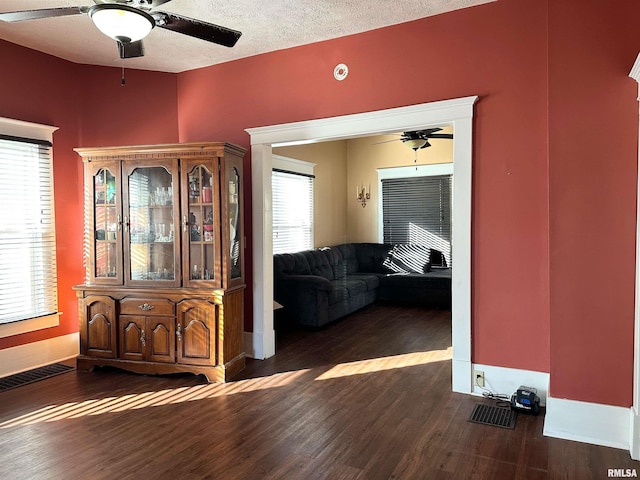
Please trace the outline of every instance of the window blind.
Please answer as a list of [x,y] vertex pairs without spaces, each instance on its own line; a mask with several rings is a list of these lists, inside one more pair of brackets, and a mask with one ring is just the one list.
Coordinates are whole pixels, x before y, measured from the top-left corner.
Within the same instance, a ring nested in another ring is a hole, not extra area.
[[448,266],[451,267],[451,215],[452,175],[438,175],[432,176],[386,179],[382,179],[383,213],[383,239],[385,243],[395,243],[424,245],[439,251],[443,254]]
[[53,169],[50,142],[0,135],[0,215],[0,323],[9,323],[53,314],[58,312],[57,296],[56,250],[53,193]]
[[313,238],[313,176],[299,174],[274,169],[272,173],[272,199],[273,221],[273,253],[291,253],[312,248]]

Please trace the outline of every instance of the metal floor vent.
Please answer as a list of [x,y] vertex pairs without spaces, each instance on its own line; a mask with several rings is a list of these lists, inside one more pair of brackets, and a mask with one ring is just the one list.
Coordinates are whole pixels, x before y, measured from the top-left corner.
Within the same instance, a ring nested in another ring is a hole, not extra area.
[[0,391],[2,391],[21,386],[73,370],[73,367],[57,363],[50,365],[23,372],[6,377],[0,379]]
[[508,407],[500,407],[492,405],[480,404],[476,404],[468,420],[471,422],[511,429],[515,428],[517,413]]

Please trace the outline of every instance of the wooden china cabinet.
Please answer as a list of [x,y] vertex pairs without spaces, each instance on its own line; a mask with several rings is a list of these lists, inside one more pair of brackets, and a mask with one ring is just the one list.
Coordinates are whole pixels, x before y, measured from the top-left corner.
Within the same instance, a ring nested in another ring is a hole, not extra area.
[[98,366],[111,366],[146,374],[185,372],[205,375],[209,381],[225,382],[246,366],[243,348],[244,240],[242,228],[242,160],[246,149],[227,143],[198,143],[74,149],[83,158],[85,175],[85,239],[86,283],[75,287],[78,296],[80,331],[80,355],[77,360],[78,369],[89,369]]

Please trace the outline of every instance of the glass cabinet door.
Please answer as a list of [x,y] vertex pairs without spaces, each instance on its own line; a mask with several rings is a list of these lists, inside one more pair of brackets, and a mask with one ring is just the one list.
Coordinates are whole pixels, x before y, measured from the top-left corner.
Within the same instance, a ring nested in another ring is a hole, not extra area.
[[131,168],[127,176],[125,222],[128,229],[128,241],[125,259],[129,284],[169,283],[173,285],[179,282],[178,267],[179,261],[175,231],[177,213],[176,194],[173,180],[177,173],[163,166],[142,166]]
[[122,279],[122,267],[120,241],[121,227],[122,225],[118,195],[119,191],[119,165],[115,162],[113,165],[96,166],[92,171],[91,179],[93,198],[90,215],[93,232],[93,240],[90,246],[91,257],[87,267],[89,271],[87,277],[97,283],[119,283]]
[[241,225],[242,220],[240,217],[241,210],[240,199],[240,174],[237,167],[230,168],[230,175],[228,181],[228,211],[230,227],[229,231],[230,241],[230,279],[237,279],[242,277],[242,257],[241,236],[242,232]]
[[218,286],[220,285],[219,244],[219,214],[217,170],[217,162],[204,162],[192,160],[183,164],[183,177],[188,183],[187,189],[188,193],[186,208],[183,209],[183,243],[188,246],[187,253],[188,260],[184,265],[183,276],[187,284],[192,285],[204,282]]

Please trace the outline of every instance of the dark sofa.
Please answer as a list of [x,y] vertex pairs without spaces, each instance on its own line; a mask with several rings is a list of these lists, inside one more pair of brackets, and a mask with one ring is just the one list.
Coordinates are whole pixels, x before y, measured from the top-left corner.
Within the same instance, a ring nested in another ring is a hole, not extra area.
[[443,307],[451,306],[451,269],[444,266],[442,253],[425,246],[366,243],[349,243],[327,247],[290,254],[274,254],[274,299],[285,307],[283,313],[293,322],[305,326],[320,327],[340,318],[378,300],[414,303]]

